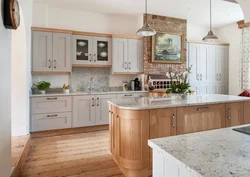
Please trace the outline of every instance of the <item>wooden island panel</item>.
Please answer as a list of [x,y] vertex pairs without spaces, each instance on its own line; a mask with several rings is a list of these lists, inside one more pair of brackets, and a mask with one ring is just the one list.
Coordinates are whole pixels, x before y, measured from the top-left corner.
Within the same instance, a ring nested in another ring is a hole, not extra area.
[[225,104],[218,104],[214,105],[196,106],[187,107],[183,107],[177,108],[177,134],[179,135],[189,133],[197,132],[215,129],[222,128],[226,127],[225,126]]
[[244,115],[243,117],[244,103],[242,102],[238,102],[236,103],[230,103],[226,104],[227,115],[226,118],[226,127],[228,127],[242,125],[244,124]]
[[250,124],[250,102],[244,102],[244,124]]

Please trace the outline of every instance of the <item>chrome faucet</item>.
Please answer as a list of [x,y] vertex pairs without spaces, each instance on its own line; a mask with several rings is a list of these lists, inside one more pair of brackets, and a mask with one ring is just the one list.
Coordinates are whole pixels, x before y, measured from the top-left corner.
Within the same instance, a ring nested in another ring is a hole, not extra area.
[[91,76],[90,80],[89,84],[90,82],[90,92],[92,92],[92,86],[93,78]]

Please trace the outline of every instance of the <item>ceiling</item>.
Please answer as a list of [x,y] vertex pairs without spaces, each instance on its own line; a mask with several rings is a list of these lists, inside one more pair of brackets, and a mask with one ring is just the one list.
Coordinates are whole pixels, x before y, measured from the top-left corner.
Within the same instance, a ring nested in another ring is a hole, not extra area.
[[[35,3],[47,4],[51,7],[64,8],[87,11],[90,12],[102,13],[116,15],[142,15],[145,11],[144,0],[34,0]],[[187,19],[189,23],[194,24],[200,25],[208,27],[209,25],[209,0],[148,0],[148,13],[166,16],[169,16]],[[212,0],[213,12],[213,27],[220,27],[228,25],[236,22],[244,18],[243,13],[239,5],[234,3],[227,2],[222,0]]]

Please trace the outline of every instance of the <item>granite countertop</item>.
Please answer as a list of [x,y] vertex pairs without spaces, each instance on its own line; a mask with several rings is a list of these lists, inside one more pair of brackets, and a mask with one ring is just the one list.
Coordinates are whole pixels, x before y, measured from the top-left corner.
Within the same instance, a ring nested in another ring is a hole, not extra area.
[[[234,131],[230,128],[221,129],[189,134],[164,138],[149,140],[148,142],[149,146],[158,152],[164,157],[171,161],[180,168],[185,168],[192,176],[199,177],[250,177],[250,135],[248,135]],[[240,127],[249,126],[249,125],[240,126]]]
[[152,109],[156,109],[174,107],[192,106],[199,105],[215,104],[222,103],[235,102],[246,101],[250,101],[250,98],[244,97],[226,95],[214,94],[209,94],[205,95],[188,95],[186,99],[176,99],[168,100],[150,101],[153,99],[148,97],[137,99],[113,99],[108,101],[108,103],[113,105],[121,109],[130,110],[139,110]]
[[86,95],[96,95],[113,94],[124,94],[141,93],[148,93],[148,91],[109,91],[101,92],[103,91],[97,92],[98,91],[94,91],[92,92],[71,92],[68,94],[60,92],[54,92],[43,94],[31,94],[30,97],[40,97],[57,96],[69,96]]

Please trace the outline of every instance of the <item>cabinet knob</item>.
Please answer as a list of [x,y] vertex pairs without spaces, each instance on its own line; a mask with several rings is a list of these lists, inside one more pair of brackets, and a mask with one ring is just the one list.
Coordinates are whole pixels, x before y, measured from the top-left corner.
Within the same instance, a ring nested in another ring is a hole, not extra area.
[[172,114],[172,128],[175,128],[174,120],[175,118],[175,114]]

